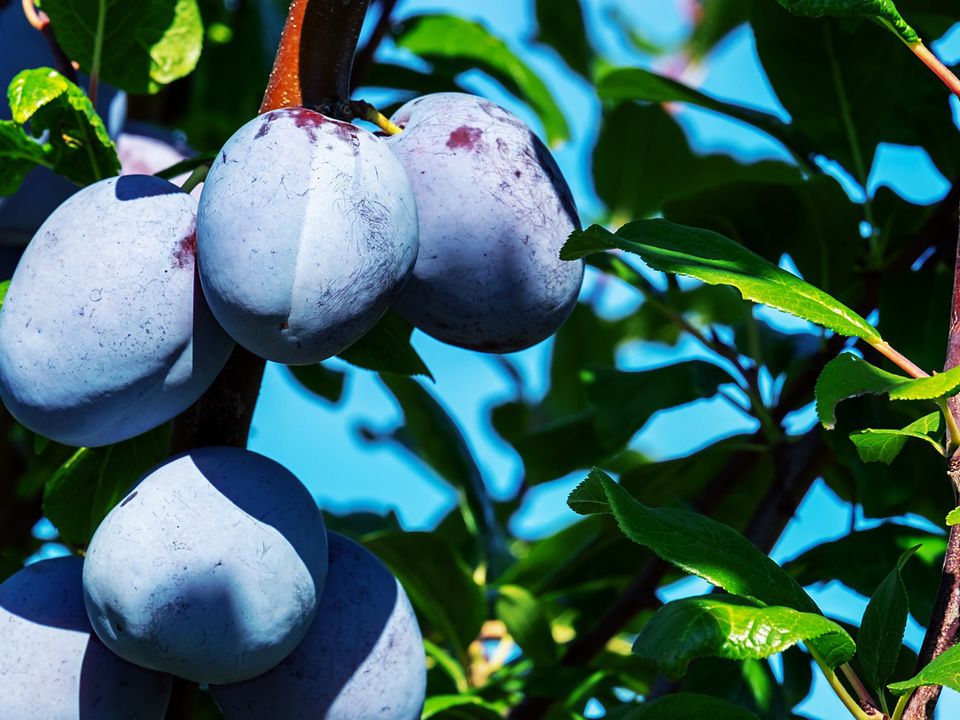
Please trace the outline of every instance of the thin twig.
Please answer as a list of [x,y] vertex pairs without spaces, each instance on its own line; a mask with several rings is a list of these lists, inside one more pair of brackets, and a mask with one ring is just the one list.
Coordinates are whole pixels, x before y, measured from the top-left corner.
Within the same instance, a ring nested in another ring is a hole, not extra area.
[[947,87],[954,95],[960,97],[960,79],[931,51],[920,41],[908,45],[913,52]]
[[78,79],[77,72],[79,68],[78,64],[71,62],[62,49],[56,39],[48,15],[36,7],[33,0],[22,0],[22,6],[24,14],[29,24],[43,34],[49,45],[56,65],[59,72],[72,82],[76,83]]

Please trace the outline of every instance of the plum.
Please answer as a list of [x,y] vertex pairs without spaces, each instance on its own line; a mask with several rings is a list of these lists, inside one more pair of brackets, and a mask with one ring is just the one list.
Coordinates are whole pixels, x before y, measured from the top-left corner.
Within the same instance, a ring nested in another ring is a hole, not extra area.
[[309,493],[292,473],[266,457],[238,448],[216,447],[195,450],[175,457],[146,474],[100,524],[88,547],[83,576],[84,595],[91,624],[102,642],[120,656],[139,665],[203,683],[231,683],[264,673],[289,655],[307,632],[315,613],[327,569],[327,538],[321,514]]
[[413,274],[394,306],[401,316],[428,334],[444,342],[474,350],[501,353],[528,348],[553,334],[567,318],[577,299],[583,276],[583,261],[567,262],[559,260],[560,247],[580,222],[570,191],[549,151],[523,122],[497,105],[479,97],[457,93],[439,93],[421,97],[402,106],[391,119],[405,131],[386,140],[411,178],[418,207],[421,249]]
[[6,720],[102,720],[161,719],[165,716],[173,678],[128,663],[110,652],[93,634],[84,609],[81,583],[83,559],[73,556],[40,561],[20,570],[0,585],[0,716]]
[[193,404],[207,389],[226,362],[234,344],[213,319],[203,299],[195,273],[195,201],[172,183],[154,177],[134,175],[100,181],[69,198],[39,229],[14,273],[0,316],[0,397],[12,415],[30,430],[67,445],[99,446],[130,438],[166,422]]
[[388,308],[411,273],[418,248],[416,208],[410,183],[402,167],[380,138],[358,127],[303,108],[286,108],[265,113],[240,128],[223,148],[212,165],[201,196],[198,217],[198,253],[202,286],[215,317],[238,343],[260,357],[288,364],[316,363],[345,349],[369,330]]
[[313,626],[293,654],[268,673],[242,683],[210,687],[212,694],[227,720],[415,720],[420,717],[426,690],[426,672],[423,642],[413,609],[401,585],[383,564],[367,550],[341,535],[329,532],[329,568],[326,585]]

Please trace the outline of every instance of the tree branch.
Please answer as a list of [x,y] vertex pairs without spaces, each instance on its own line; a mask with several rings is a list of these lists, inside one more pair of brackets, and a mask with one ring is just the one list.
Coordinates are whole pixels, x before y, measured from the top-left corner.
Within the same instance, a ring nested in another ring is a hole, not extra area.
[[381,10],[379,18],[366,44],[357,54],[354,65],[353,77],[351,83],[351,89],[354,90],[362,83],[378,49],[389,29],[392,21],[392,15],[398,0],[381,0]]
[[[922,669],[941,653],[956,643],[960,629],[960,526],[950,527],[942,574],[933,610],[917,662],[917,671]],[[955,264],[955,270],[945,370],[960,365],[960,242],[958,242]],[[909,701],[903,716],[904,720],[931,720],[942,690],[941,686],[925,686],[917,689]],[[948,465],[947,474],[954,490],[955,503],[960,499],[960,452],[955,452]],[[960,398],[954,397],[947,402],[950,412],[955,419],[960,419]],[[957,216],[954,212],[953,225],[956,234]]]

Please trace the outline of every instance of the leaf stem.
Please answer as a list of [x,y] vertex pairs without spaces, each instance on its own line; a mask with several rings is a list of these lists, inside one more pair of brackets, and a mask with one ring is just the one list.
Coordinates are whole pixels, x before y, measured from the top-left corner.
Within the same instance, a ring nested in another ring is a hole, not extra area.
[[831,688],[854,718],[858,720],[879,720],[883,716],[878,712],[874,711],[870,712],[865,711],[860,705],[849,693],[833,669],[832,670],[812,647],[807,647]]
[[926,378],[930,375],[894,348],[887,342],[882,340],[868,343],[881,354],[912,377],[915,378]]
[[92,104],[96,105],[99,83],[100,70],[102,58],[102,51],[105,28],[106,0],[99,0],[99,4],[97,24],[88,90],[88,96]]
[[919,40],[913,43],[908,43],[908,46],[915,55],[942,81],[953,94],[960,97],[960,79],[930,50]]
[[954,416],[950,409],[946,400],[939,400],[938,404],[942,412],[945,419],[948,432],[948,438],[949,440],[946,455],[948,457],[960,447],[960,429]]
[[874,699],[868,690],[849,664],[845,663],[839,667],[848,681],[853,687],[861,701],[875,708],[878,707],[878,703]]
[[908,703],[913,693],[911,691],[900,696],[893,712],[891,720],[901,720]]

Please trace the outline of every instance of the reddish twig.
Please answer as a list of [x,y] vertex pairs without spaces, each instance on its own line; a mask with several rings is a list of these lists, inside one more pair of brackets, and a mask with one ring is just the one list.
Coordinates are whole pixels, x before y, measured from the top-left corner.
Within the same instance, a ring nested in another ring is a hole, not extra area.
[[22,0],[22,6],[24,14],[29,24],[43,35],[49,44],[58,71],[72,82],[77,83],[79,65],[71,61],[63,51],[56,39],[48,15],[36,7],[33,0]]

